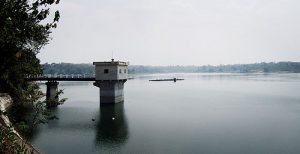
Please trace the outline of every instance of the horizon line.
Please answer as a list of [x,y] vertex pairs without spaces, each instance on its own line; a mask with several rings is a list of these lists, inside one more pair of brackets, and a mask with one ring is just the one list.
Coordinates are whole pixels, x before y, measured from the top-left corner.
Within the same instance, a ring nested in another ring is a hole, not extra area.
[[[156,65],[140,64],[133,64],[129,66],[145,66],[158,67],[162,67],[179,66],[218,66],[235,65],[245,65],[258,64],[267,63],[265,64],[276,63],[274,64],[279,63],[300,63],[300,61],[276,61],[278,62],[273,61],[271,62],[260,62],[244,63],[240,63],[224,64],[218,64],[216,65],[210,64],[194,65],[196,64],[181,65],[177,64],[173,65]],[[50,63],[46,62],[47,63],[41,63],[41,65],[46,64],[88,64],[92,65],[94,63],[80,63],[64,62],[54,62]]]

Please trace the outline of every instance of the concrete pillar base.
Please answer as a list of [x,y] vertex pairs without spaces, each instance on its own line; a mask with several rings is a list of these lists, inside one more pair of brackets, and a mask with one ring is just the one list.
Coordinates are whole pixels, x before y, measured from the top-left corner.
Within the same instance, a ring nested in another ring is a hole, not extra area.
[[124,83],[128,80],[100,80],[94,82],[94,86],[96,86],[100,88],[100,103],[103,104],[112,104],[124,102],[124,95],[123,91],[124,87]]
[[46,81],[47,88],[46,95],[47,107],[57,107],[59,99],[57,95],[58,89],[58,85],[59,83],[55,81],[48,81],[47,83]]

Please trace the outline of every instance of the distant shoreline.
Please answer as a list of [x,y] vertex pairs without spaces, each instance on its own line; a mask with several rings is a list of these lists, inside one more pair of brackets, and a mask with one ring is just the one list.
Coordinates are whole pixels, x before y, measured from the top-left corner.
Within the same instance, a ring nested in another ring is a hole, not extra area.
[[[239,64],[221,65],[215,66],[211,65],[197,66],[183,66],[179,65],[175,66],[156,66],[134,65],[129,65],[129,74],[143,74],[166,73],[300,73],[300,62],[278,62],[276,63],[272,62],[268,63],[262,62],[263,63],[243,64]],[[43,68],[43,74],[80,74],[93,75],[95,70],[93,64],[84,64],[62,63],[52,63],[50,64],[46,63],[42,64]]]

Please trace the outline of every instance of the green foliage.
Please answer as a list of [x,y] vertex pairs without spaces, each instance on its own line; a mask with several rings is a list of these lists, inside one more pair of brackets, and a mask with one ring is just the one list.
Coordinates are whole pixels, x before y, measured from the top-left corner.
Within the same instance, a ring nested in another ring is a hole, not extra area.
[[52,22],[43,24],[42,23],[48,16],[50,12],[49,6],[60,1],[54,0],[38,0],[34,1],[22,0],[5,0],[0,2],[0,55],[0,92],[6,92],[10,94],[16,102],[23,103],[30,96],[30,92],[26,91],[32,91],[32,86],[23,79],[26,74],[41,74],[41,69],[40,62],[36,55],[42,47],[46,45],[50,39],[51,28],[55,28],[60,16],[58,11],[56,12]]
[[68,99],[64,98],[60,99],[59,97],[63,94],[63,90],[61,89],[60,91],[59,89],[54,98],[47,99],[43,101],[39,101],[33,104],[33,112],[30,117],[32,119],[32,123],[30,128],[34,128],[39,124],[43,124],[48,123],[49,120],[59,119],[54,115],[50,113],[52,112],[49,110],[49,106],[46,105],[49,104],[54,104],[61,105]]
[[[49,98],[42,102],[48,104],[62,105],[67,99],[65,98],[60,98],[60,96],[64,93],[63,90],[64,89],[59,89],[61,90],[58,90],[53,98]],[[46,106],[49,107],[51,106]]]
[[1,126],[0,131],[0,153],[6,154],[10,154],[29,153],[25,147],[26,146],[19,143],[18,142],[16,134],[13,131],[13,130],[12,126]]
[[[22,107],[29,104],[33,107],[34,115],[38,114],[36,121],[42,121],[41,118],[51,119],[44,106],[45,102],[37,102],[41,96],[41,92],[37,84],[28,82],[23,78],[28,74],[41,74],[42,71],[39,59],[35,56],[39,53],[40,49],[48,43],[50,39],[50,34],[52,29],[57,27],[57,22],[59,21],[60,15],[58,11],[54,12],[53,20],[49,22],[45,22],[50,13],[50,6],[53,4],[58,4],[60,0],[1,0],[0,3],[0,80],[0,93],[8,93],[12,96],[14,103],[13,112],[16,113],[21,111]],[[16,142],[15,136],[10,126],[8,127],[1,127],[0,136],[0,153],[23,153],[24,148]],[[19,129],[28,129],[28,123],[25,121],[21,122],[17,125]],[[35,124],[40,122],[34,122]]]
[[38,97],[40,98],[38,101],[32,102],[29,104],[18,105],[12,112],[10,112],[9,116],[15,127],[18,131],[24,134],[29,134],[40,124],[44,124],[48,123],[49,120],[53,120],[58,119],[52,112],[51,108],[49,108],[48,104],[52,104],[61,105],[66,101],[66,98],[58,98],[63,94],[63,90],[59,90],[56,94],[55,98],[51,99],[46,99],[42,100],[41,96]]

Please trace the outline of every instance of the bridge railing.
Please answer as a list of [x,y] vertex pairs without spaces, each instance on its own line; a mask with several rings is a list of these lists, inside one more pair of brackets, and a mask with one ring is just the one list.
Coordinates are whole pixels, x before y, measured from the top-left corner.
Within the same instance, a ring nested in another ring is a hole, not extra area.
[[25,78],[95,78],[95,74],[91,75],[85,74],[37,74],[35,75],[31,74],[27,74],[26,73]]

